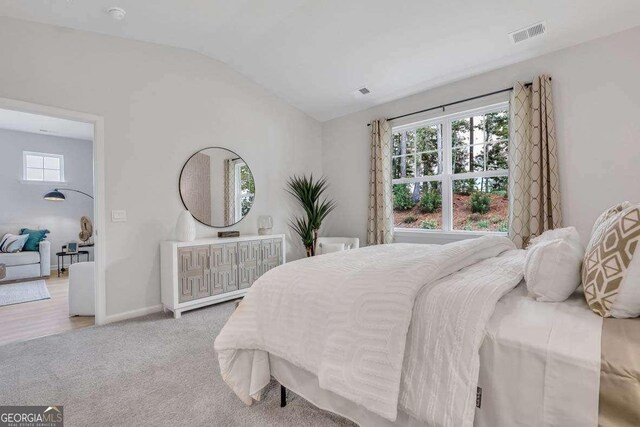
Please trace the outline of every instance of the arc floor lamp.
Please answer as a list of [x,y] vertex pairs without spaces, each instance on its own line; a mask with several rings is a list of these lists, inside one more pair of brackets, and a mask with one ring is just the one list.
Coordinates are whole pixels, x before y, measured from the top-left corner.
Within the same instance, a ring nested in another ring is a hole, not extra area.
[[94,200],[94,196],[79,190],[68,188],[55,188],[55,189],[46,193],[43,197],[45,200],[54,201],[62,201],[66,200],[65,195],[61,192],[66,191],[70,191],[79,193],[84,195]]

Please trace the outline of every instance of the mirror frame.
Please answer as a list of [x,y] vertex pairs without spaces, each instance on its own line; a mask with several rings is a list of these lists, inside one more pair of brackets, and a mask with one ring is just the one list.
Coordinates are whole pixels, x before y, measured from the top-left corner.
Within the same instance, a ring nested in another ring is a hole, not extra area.
[[[234,154],[237,158],[242,159],[254,179],[255,184],[255,177],[250,167],[243,158],[234,151],[225,147],[215,146],[209,146],[200,149],[195,152],[189,156],[183,164],[178,179],[178,191],[180,198],[182,204],[185,209],[190,212],[189,208],[187,207],[182,194],[181,189],[181,185],[182,175],[185,168],[188,162],[197,154],[205,150],[212,149],[222,149],[230,152]],[[256,198],[256,194],[254,194],[254,199],[250,208],[246,215],[236,222],[230,225],[226,226],[218,226],[207,224],[201,221],[193,215],[192,216],[196,221],[205,226],[213,228],[227,228],[235,226],[241,222],[250,213]]]

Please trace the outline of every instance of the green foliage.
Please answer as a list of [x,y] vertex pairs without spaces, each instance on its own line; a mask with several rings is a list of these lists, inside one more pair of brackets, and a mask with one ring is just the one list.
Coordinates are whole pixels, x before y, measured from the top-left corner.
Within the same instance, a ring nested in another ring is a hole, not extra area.
[[250,210],[253,203],[253,195],[249,196],[251,197],[242,197],[241,200],[241,214],[243,218],[249,211]]
[[[306,218],[295,218],[291,225],[294,230],[300,237],[307,250],[307,255],[314,255],[318,231],[323,221],[336,206],[335,202],[328,199],[322,195],[326,190],[328,186],[325,177],[315,181],[312,174],[308,179],[306,176],[298,177],[294,175],[287,183],[288,187],[287,192],[295,197],[299,204],[306,213]],[[309,240],[309,232],[311,232],[311,240]]]
[[477,222],[477,227],[481,229],[485,229],[489,228],[489,221],[485,220],[481,220]]
[[442,199],[441,194],[437,191],[431,190],[433,191],[424,191],[419,203],[420,210],[425,213],[432,213],[436,211],[441,208],[442,204]]
[[477,191],[473,193],[470,198],[471,210],[474,214],[475,213],[485,214],[489,212],[491,205],[491,200],[490,196],[482,192]]
[[249,168],[245,165],[240,166],[240,179],[241,201],[241,215],[244,217],[249,211],[253,203],[255,191],[255,184],[253,176]]
[[308,249],[313,246],[314,238],[313,228],[311,227],[306,218],[295,217],[291,222],[290,225],[294,231],[298,234],[302,241],[304,246]]
[[436,229],[438,228],[438,224],[436,220],[432,219],[426,219],[428,220],[423,220],[420,225],[422,229]]
[[252,194],[255,194],[255,184],[253,176],[248,166],[244,165],[240,167],[240,180],[241,190],[245,190]]
[[500,232],[508,232],[508,222],[506,221],[504,221],[500,223],[497,230]]
[[414,222],[418,219],[416,217],[412,215],[407,215],[403,220],[403,221],[405,224],[409,224]]
[[475,189],[475,179],[468,179],[464,180],[457,180],[453,181],[453,192],[459,194],[469,196]]
[[404,211],[411,209],[414,206],[408,186],[405,184],[393,184],[393,201],[395,210]]

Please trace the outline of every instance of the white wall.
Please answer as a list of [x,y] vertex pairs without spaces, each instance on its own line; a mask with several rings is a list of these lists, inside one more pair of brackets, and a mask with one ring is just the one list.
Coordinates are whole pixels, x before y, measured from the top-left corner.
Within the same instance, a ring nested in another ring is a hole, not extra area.
[[332,195],[338,203],[338,214],[329,219],[323,234],[355,236],[366,242],[366,228],[368,201],[369,157],[369,128],[365,125],[374,119],[399,115],[512,86],[515,81],[530,81],[532,77],[544,73],[552,75],[553,83],[564,223],[578,228],[583,240],[587,240],[594,220],[603,209],[621,200],[640,202],[640,87],[638,80],[640,68],[640,27],[431,90],[323,123],[323,172],[329,177]]
[[[93,220],[93,200],[83,195],[71,192],[66,193],[67,199],[63,202],[46,201],[41,196],[56,187],[67,187],[80,190],[89,194],[93,194],[93,163],[92,142],[90,141],[0,129],[0,198],[2,208],[0,210],[0,224],[21,224],[25,226],[35,225],[51,230],[48,239],[51,243],[51,266],[56,269],[57,259],[55,253],[61,250],[61,246],[71,241],[77,241],[80,230],[80,218],[85,215]],[[32,151],[64,155],[64,167],[65,183],[54,184],[48,183],[23,183],[23,151]]]
[[[193,52],[0,17],[0,96],[104,116],[105,127],[106,219],[112,209],[127,209],[128,222],[106,223],[106,276],[107,316],[156,305],[160,302],[159,265],[159,242],[173,237],[175,223],[182,208],[178,192],[178,176],[183,163],[194,151],[211,146],[228,147],[244,158],[254,174],[256,185],[256,199],[250,213],[233,229],[256,234],[258,215],[268,214],[274,217],[274,232],[289,232],[286,222],[293,204],[284,192],[285,180],[292,173],[321,173],[321,125],[219,62]],[[288,258],[301,257],[304,253],[296,241],[289,239]],[[198,235],[212,236],[218,231],[198,224]]]

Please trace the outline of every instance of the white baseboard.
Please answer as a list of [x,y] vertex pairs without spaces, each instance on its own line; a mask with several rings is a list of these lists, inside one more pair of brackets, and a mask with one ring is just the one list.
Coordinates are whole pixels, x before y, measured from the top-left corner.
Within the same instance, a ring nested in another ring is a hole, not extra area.
[[157,305],[151,306],[111,315],[107,315],[105,319],[105,323],[111,323],[124,320],[138,317],[162,311],[163,307],[162,303]]

